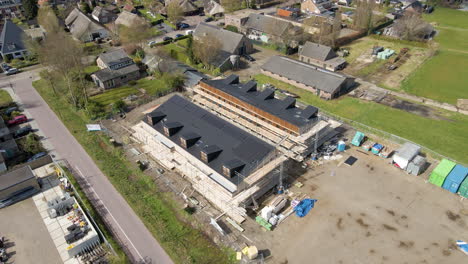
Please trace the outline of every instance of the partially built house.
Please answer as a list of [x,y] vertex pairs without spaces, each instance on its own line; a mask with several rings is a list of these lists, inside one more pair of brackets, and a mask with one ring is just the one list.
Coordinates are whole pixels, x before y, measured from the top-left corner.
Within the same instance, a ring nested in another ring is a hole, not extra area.
[[304,108],[297,107],[295,98],[288,96],[283,99],[275,98],[275,90],[268,88],[261,91],[257,88],[257,83],[253,81],[240,84],[238,75],[232,75],[224,79],[202,80],[194,89],[193,101],[215,113],[225,119],[275,146],[288,157],[300,162],[316,148],[337,134],[334,129],[341,124],[331,120],[326,120],[319,117],[317,108],[309,105]]
[[234,220],[240,223],[245,220],[247,204],[265,193],[278,183],[278,170],[274,170],[287,158],[283,155],[279,155],[274,146],[254,136],[242,129],[179,96],[175,95],[145,116],[143,120],[133,127],[135,138],[142,143],[143,150],[151,155],[167,168],[178,172],[191,183],[193,188]]

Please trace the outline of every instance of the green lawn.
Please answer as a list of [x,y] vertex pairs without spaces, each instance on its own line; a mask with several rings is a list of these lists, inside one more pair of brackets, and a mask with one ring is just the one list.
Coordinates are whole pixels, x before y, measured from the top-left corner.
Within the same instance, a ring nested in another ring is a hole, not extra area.
[[439,24],[437,25],[444,26],[462,28],[468,28],[468,13],[466,12],[450,8],[436,7],[433,13],[429,14],[423,14],[424,19],[429,22],[435,22]]
[[221,249],[211,242],[203,233],[204,231],[192,227],[190,223],[194,223],[192,217],[173,201],[170,193],[161,192],[153,179],[139,170],[135,164],[126,159],[122,148],[113,146],[105,133],[88,133],[85,125],[90,121],[82,111],[76,113],[63,96],[55,96],[44,80],[34,81],[34,86],[48,104],[100,168],[126,200],[175,263],[233,263],[232,258],[233,254],[228,250]]
[[90,99],[105,106],[109,105],[132,94],[137,94],[140,92],[134,87],[124,86],[122,87],[114,88],[97,95],[91,97]]
[[14,101],[12,99],[8,92],[4,90],[0,90],[0,107],[5,106],[6,106]]
[[158,94],[165,93],[172,89],[172,87],[167,86],[162,80],[156,79],[152,80],[146,79],[140,79],[135,86],[135,87],[144,89],[146,90],[148,94],[153,95],[153,96]]
[[407,92],[417,95],[452,104],[456,104],[457,98],[468,98],[468,78],[467,74],[468,64],[468,54],[464,54],[456,52],[446,51],[439,51],[439,54],[431,58],[407,79],[402,84],[402,88]]
[[457,99],[464,98],[468,98],[468,78],[467,74],[468,64],[468,13],[457,10],[437,7],[433,14],[424,14],[424,19],[431,22],[436,22],[439,27],[435,27],[439,32],[435,39],[440,45],[439,53],[430,59],[421,66],[402,83],[402,88],[407,92],[439,101],[452,104],[456,104]]
[[410,140],[448,157],[450,157],[463,163],[468,164],[468,142],[467,138],[468,124],[468,116],[463,115],[446,111],[442,112],[445,117],[451,120],[437,120],[426,118],[404,111],[385,106],[377,103],[363,101],[355,98],[344,96],[342,98],[329,101],[323,100],[309,92],[261,74],[254,76],[260,85],[264,83],[270,83],[279,88],[291,91],[299,95],[301,101],[315,106],[330,113],[359,122],[368,126],[388,132]]
[[84,72],[87,74],[91,74],[101,69],[96,65],[91,65],[89,66],[88,66],[84,68]]

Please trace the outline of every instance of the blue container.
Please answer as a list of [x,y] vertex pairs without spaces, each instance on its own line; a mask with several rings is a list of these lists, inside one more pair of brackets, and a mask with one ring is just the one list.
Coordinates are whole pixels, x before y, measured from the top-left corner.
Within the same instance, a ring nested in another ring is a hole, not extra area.
[[442,186],[442,188],[443,188],[453,193],[457,193],[458,190],[461,184],[467,176],[468,174],[468,168],[465,167],[457,164],[447,176]]
[[337,146],[337,150],[341,152],[345,151],[346,147],[346,145],[344,141],[339,141]]

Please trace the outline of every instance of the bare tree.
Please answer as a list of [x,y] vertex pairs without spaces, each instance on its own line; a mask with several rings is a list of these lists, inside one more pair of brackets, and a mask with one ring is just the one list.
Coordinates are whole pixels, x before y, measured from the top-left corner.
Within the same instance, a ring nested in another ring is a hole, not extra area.
[[124,44],[133,44],[138,45],[142,48],[144,41],[151,37],[152,35],[151,26],[150,28],[149,24],[142,20],[137,20],[137,21],[133,23],[128,27],[123,25],[119,25],[118,27],[118,31],[120,39]]
[[179,0],[173,0],[169,2],[169,3],[166,7],[168,20],[173,23],[177,23],[183,20],[184,14],[184,13],[179,3]]
[[199,60],[206,66],[210,66],[213,61],[220,53],[222,47],[222,43],[215,37],[211,35],[207,34],[207,35],[194,39],[193,48],[194,56]]
[[423,20],[420,15],[412,12],[405,12],[402,18],[396,20],[393,29],[398,36],[402,39],[407,40],[422,40],[428,35],[432,33],[433,29],[431,25]]
[[357,0],[356,3],[356,8],[353,19],[354,21],[354,25],[359,28],[368,31],[372,29],[373,25],[373,10],[375,7],[375,0]]
[[223,7],[225,8],[226,12],[232,12],[241,9],[242,4],[242,0],[221,0],[220,2]]
[[46,3],[42,5],[38,12],[38,18],[37,18],[39,25],[41,25],[45,30],[48,34],[53,34],[58,32],[61,31],[61,27],[60,27],[58,19],[54,11],[50,5]]

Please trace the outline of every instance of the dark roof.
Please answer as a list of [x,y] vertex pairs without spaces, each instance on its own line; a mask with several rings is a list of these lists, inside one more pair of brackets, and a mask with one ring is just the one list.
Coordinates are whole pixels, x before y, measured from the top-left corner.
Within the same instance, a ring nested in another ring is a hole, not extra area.
[[[259,167],[263,159],[274,152],[275,148],[245,131],[216,116],[208,111],[177,95],[176,94],[152,112],[167,115],[162,119],[152,126],[164,136],[163,126],[168,123],[178,122],[183,126],[180,130],[171,136],[165,136],[167,138],[177,145],[181,145],[180,136],[187,140],[199,138],[194,144],[190,146],[187,150],[191,155],[205,163],[201,158],[202,151],[208,155],[216,154],[217,156],[207,163],[208,166],[230,181],[235,185],[239,185],[239,176],[235,174],[232,178],[226,177],[223,173],[222,166],[231,167],[233,160],[238,160],[237,164],[241,163],[246,165],[238,172],[245,177],[249,175]],[[143,120],[149,124],[148,120]]]
[[0,191],[5,190],[11,187],[31,179],[31,178],[35,178],[35,176],[29,166],[25,166],[18,169],[0,175]]
[[107,65],[110,67],[111,65],[116,64],[127,61],[131,59],[123,49],[116,49],[111,51],[110,51],[100,54],[99,58]]
[[118,78],[123,75],[138,71],[140,70],[136,64],[132,64],[130,65],[116,70],[112,70],[108,68],[103,69],[91,74],[97,77],[101,82],[103,82],[117,78]]
[[336,54],[331,47],[326,46],[311,42],[306,42],[300,50],[300,55],[301,55],[312,58],[317,60],[324,61],[332,59],[338,56]]
[[329,93],[333,93],[340,89],[342,84],[346,82],[349,77],[336,73],[295,60],[281,56],[272,56],[261,68],[262,69],[306,85]]
[[295,103],[295,99],[289,96],[282,100],[278,99],[274,97],[274,90],[270,89],[265,89],[259,92],[256,88],[256,84],[253,80],[244,84],[240,83],[237,75],[231,75],[225,79],[209,80],[202,80],[201,82],[205,83],[212,87],[220,90],[240,100],[278,117],[283,120],[296,126],[301,127],[307,126],[317,121],[312,115],[306,114],[312,112],[317,113],[317,108],[310,106],[304,109],[296,107]]
[[278,19],[260,14],[253,14],[255,13],[249,15],[248,19],[245,23],[244,27],[248,29],[254,29],[258,31],[279,37],[283,36],[285,33],[292,25],[291,23],[280,19]]
[[231,53],[235,53],[239,45],[242,41],[244,37],[242,34],[237,33],[227,30],[221,28],[216,26],[207,24],[202,22],[203,23],[199,23],[194,32],[193,35],[196,38],[200,38],[206,35],[210,35],[219,40],[222,46],[221,49],[227,52]]
[[1,54],[8,54],[12,53],[27,50],[23,43],[22,39],[24,34],[23,30],[15,24],[9,20],[6,20],[4,25],[3,30],[0,36],[1,48]]

